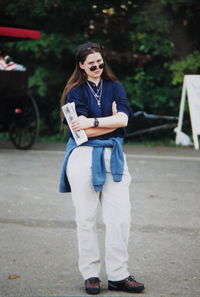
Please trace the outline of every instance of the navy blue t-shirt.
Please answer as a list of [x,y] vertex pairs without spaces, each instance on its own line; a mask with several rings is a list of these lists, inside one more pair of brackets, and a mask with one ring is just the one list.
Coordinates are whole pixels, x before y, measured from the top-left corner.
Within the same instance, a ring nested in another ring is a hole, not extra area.
[[[78,116],[83,115],[89,118],[97,118],[111,116],[112,114],[112,103],[115,101],[117,105],[117,112],[124,112],[130,118],[132,111],[127,98],[126,93],[123,87],[119,82],[115,81],[111,81],[103,80],[101,102],[101,107],[99,107],[96,100],[89,87],[87,83],[85,83],[80,86],[72,88],[69,92],[66,97],[66,103],[74,102]],[[108,139],[111,137],[124,137],[124,128],[119,128],[114,131],[100,136],[92,137],[90,139]],[[94,84],[94,83],[89,81],[91,87],[95,90],[99,87]]]

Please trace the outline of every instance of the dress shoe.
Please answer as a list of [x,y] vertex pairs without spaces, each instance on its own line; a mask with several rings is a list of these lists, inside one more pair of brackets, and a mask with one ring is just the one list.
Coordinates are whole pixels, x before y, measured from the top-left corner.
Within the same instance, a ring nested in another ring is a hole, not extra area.
[[122,291],[135,293],[139,293],[143,291],[145,289],[144,284],[140,283],[135,280],[134,276],[129,276],[129,277],[123,280],[119,281],[108,281],[108,288],[109,290],[118,291]]
[[100,292],[100,282],[99,278],[95,277],[92,277],[86,280],[85,281],[85,289],[88,294],[99,294]]

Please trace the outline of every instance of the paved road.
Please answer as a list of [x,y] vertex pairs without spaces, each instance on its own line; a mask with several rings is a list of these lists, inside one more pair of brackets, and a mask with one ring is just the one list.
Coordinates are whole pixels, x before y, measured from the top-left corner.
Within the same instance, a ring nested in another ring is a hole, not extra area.
[[[13,148],[9,143],[1,142],[0,149],[0,297],[85,296],[83,282],[77,268],[77,248],[73,206],[69,194],[61,194],[57,192],[60,167],[62,161],[65,144],[36,144],[32,150],[26,151],[20,151]],[[133,180],[131,187],[132,217],[132,228],[129,247],[130,257],[129,263],[130,271],[135,274],[138,280],[144,282],[147,290],[141,295],[148,297],[200,297],[200,167],[200,152],[190,148],[155,147],[129,146],[125,145],[125,150],[128,156],[128,161]],[[126,296],[131,294],[111,292],[107,291],[105,268],[103,263],[101,276],[102,282],[102,289],[101,296]],[[102,257],[104,254],[104,227],[101,216],[101,209],[99,209],[98,230]],[[8,277],[14,277],[18,276],[15,280]]]

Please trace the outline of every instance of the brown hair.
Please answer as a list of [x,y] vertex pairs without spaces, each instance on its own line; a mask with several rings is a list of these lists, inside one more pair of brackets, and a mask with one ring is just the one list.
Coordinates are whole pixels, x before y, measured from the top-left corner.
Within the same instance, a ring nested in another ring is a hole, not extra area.
[[[74,87],[79,86],[83,84],[87,81],[87,76],[84,70],[80,69],[79,62],[84,63],[88,55],[92,53],[99,52],[102,56],[104,60],[104,69],[102,74],[102,78],[106,80],[116,81],[117,79],[105,60],[102,50],[99,44],[88,42],[87,43],[81,44],[78,48],[76,54],[76,66],[64,89],[61,97],[60,104],[61,106],[65,104],[66,100],[66,96],[69,91]],[[61,110],[61,120],[63,120],[64,116]]]

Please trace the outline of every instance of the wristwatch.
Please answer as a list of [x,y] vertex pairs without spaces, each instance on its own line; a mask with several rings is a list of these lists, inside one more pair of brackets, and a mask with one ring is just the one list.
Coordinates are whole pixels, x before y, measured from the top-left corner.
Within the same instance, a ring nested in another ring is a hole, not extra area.
[[99,122],[97,118],[94,118],[94,127],[98,127],[99,126]]

